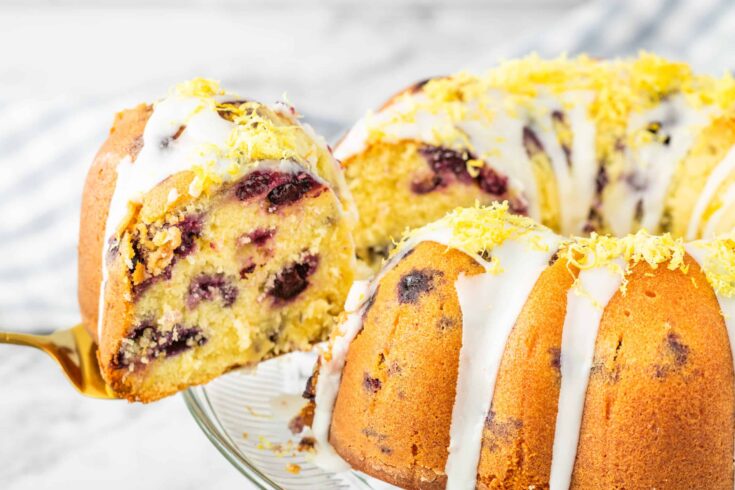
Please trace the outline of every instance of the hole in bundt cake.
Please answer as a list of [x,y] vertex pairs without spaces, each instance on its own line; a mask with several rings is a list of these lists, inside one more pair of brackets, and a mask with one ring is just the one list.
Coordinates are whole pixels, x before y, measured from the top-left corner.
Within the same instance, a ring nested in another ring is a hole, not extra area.
[[437,326],[441,331],[445,331],[455,327],[459,323],[455,319],[447,316],[441,316],[437,322]]
[[393,375],[399,374],[403,371],[400,365],[397,361],[391,361],[389,365],[387,370],[387,374],[392,376]]
[[417,457],[419,452],[417,444],[413,443],[411,446],[411,452],[413,457],[415,458]]

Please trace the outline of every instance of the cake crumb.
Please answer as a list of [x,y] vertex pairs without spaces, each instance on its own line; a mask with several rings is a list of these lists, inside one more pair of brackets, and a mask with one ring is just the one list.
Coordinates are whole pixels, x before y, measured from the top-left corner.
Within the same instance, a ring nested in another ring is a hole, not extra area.
[[295,474],[299,474],[301,470],[301,469],[300,465],[291,463],[286,466],[286,470],[290,473]]
[[300,441],[298,445],[298,451],[303,452],[314,452],[315,448],[315,444],[316,442],[314,438],[307,436],[308,437],[303,437]]

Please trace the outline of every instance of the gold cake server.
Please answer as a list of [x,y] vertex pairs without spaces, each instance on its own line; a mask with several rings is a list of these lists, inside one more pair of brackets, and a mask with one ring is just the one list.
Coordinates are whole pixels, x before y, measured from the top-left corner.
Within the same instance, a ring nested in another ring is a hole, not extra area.
[[90,397],[106,399],[113,399],[118,398],[101,376],[97,357],[97,347],[92,338],[82,324],[69,329],[56,331],[48,335],[35,335],[20,333],[0,332],[0,344],[13,344],[34,347],[43,351],[50,356],[60,365],[66,376],[79,392]]

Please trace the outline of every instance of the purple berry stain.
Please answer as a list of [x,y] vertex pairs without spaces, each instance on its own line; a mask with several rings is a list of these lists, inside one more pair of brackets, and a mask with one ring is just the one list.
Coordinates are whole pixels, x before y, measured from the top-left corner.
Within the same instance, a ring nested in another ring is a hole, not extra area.
[[194,309],[203,301],[212,301],[218,295],[224,307],[231,307],[237,298],[238,290],[222,272],[215,274],[203,274],[198,276],[191,281],[187,294],[186,301],[188,309]]
[[434,289],[434,277],[444,274],[440,271],[425,269],[420,270],[414,269],[402,276],[397,286],[397,290],[399,302],[403,304],[410,303],[415,303],[421,295]]
[[318,257],[314,255],[307,255],[299,262],[291,265],[283,269],[276,277],[271,288],[270,288],[267,293],[277,300],[282,302],[286,302],[296,297],[309,286],[308,277],[316,271],[319,261]]

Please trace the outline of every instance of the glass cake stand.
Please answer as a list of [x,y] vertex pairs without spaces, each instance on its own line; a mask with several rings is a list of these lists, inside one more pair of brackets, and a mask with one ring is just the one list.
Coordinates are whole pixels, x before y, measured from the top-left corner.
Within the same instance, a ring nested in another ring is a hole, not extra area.
[[258,487],[264,489],[301,489],[305,488],[383,490],[395,487],[355,471],[329,473],[315,466],[310,460],[309,453],[297,450],[301,435],[293,435],[287,425],[305,403],[301,396],[316,359],[315,353],[294,353],[259,364],[255,369],[233,371],[204,386],[189,389],[183,395],[191,414],[212,443],[233,465]]

